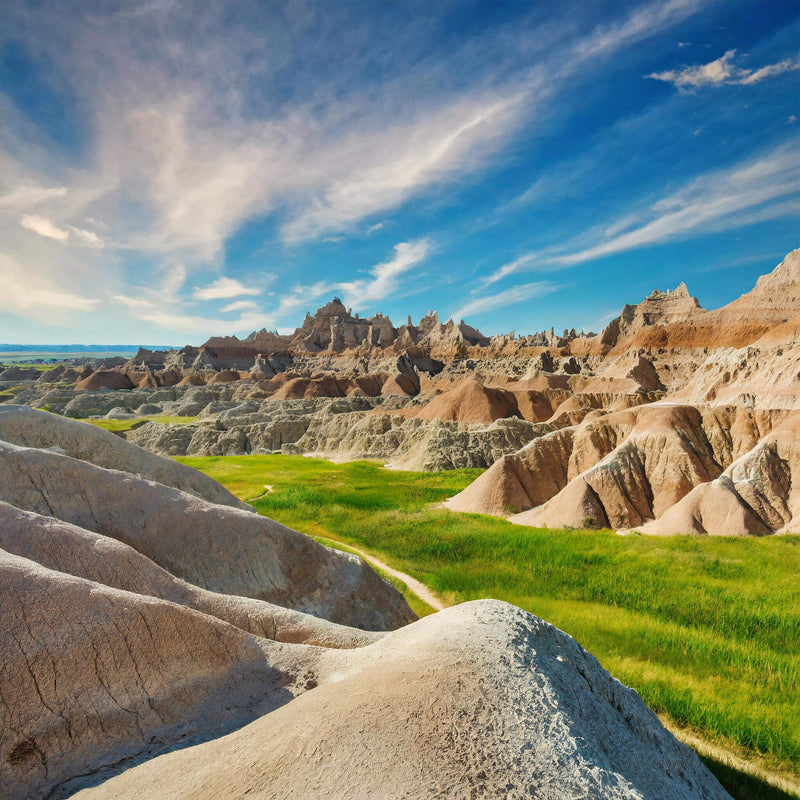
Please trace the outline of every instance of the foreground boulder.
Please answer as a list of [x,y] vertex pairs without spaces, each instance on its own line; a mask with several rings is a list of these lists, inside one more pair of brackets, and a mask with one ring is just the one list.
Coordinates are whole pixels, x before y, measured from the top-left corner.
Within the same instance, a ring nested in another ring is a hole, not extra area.
[[201,799],[242,797],[421,798],[598,798],[609,800],[722,800],[729,797],[691,751],[676,741],[635,693],[610,677],[592,656],[559,630],[525,612],[498,601],[477,601],[444,611],[384,637],[380,642],[357,650],[323,652],[314,666],[314,688],[224,737],[159,757],[76,795],[81,800],[164,797]]

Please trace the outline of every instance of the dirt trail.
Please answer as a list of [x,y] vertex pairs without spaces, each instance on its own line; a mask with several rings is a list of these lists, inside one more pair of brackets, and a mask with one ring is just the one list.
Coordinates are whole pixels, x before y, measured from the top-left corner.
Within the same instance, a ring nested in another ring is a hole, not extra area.
[[800,798],[800,784],[794,776],[769,770],[746,760],[730,751],[704,739],[695,732],[678,727],[669,719],[659,715],[661,722],[677,739],[693,749],[700,755],[709,757],[726,765],[740,772],[747,774],[776,788]]
[[365,551],[351,544],[337,541],[338,540],[326,539],[334,544],[346,546],[350,550],[356,553],[363,559],[370,564],[400,580],[408,586],[409,590],[437,611],[442,610],[447,606],[435,595],[424,584],[407,574],[393,568],[381,560]]

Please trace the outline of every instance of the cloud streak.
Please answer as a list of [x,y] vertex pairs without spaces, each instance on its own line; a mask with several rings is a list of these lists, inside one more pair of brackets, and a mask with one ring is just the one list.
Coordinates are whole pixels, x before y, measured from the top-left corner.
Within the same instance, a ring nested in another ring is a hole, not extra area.
[[403,276],[423,261],[430,253],[431,245],[427,238],[419,241],[398,243],[394,248],[394,256],[391,260],[374,266],[370,271],[370,278],[341,283],[337,287],[344,295],[348,305],[358,309],[364,308],[367,304],[382,300],[396,291]]
[[677,191],[642,209],[606,224],[601,229],[588,231],[573,240],[572,246],[551,247],[527,253],[502,266],[484,279],[484,285],[489,286],[511,275],[525,270],[567,267],[607,257],[619,253],[705,233],[735,228],[792,215],[796,211],[800,190],[800,142],[792,141],[754,159],[703,175]]
[[670,70],[648,74],[647,78],[670,83],[679,89],[697,89],[702,87],[728,85],[753,85],[773,76],[800,69],[800,62],[788,59],[753,70],[738,67],[733,63],[736,53],[736,49],[731,49],[718,59],[702,65],[685,66],[679,69]]
[[549,281],[540,281],[514,286],[496,294],[474,299],[463,306],[452,315],[452,319],[457,320],[464,319],[501,308],[505,308],[548,295],[561,290],[561,286]]
[[222,276],[207,286],[203,287],[199,287],[194,290],[193,296],[196,300],[207,301],[232,298],[245,295],[249,295],[253,296],[261,293],[261,289],[253,287],[246,287],[240,281],[224,276]]

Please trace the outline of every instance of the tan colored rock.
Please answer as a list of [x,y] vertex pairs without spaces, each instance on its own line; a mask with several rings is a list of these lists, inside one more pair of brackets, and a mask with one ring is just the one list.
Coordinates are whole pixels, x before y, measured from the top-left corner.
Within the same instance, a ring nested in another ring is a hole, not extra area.
[[517,404],[513,394],[505,390],[489,388],[472,379],[467,379],[455,388],[436,397],[415,416],[424,419],[439,419],[443,421],[490,423],[498,419],[519,415]]
[[73,458],[89,462],[98,466],[121,470],[193,494],[211,502],[247,510],[251,509],[218,483],[204,474],[166,458],[153,454],[131,444],[109,432],[89,424],[23,406],[4,404],[0,406],[0,440],[25,447],[45,449],[57,447]]
[[112,588],[157,598],[191,608],[217,618],[253,635],[283,642],[302,643],[336,648],[361,646],[374,642],[382,635],[336,624],[320,618],[254,599],[207,591],[177,578],[131,547],[119,541],[52,518],[21,510],[0,501],[0,549],[14,555],[29,559],[48,569],[99,583]]
[[94,372],[89,376],[78,381],[74,388],[79,391],[95,391],[103,389],[131,389],[134,385],[124,373],[113,370],[99,370]]
[[616,800],[729,800],[727,795],[694,754],[668,734],[636,694],[613,679],[570,637],[525,612],[495,601],[477,601],[443,611],[392,634],[368,648],[324,654],[315,677],[318,686],[224,738],[161,756],[76,795],[76,800],[115,800],[161,796],[199,800],[240,797],[416,798],[421,797],[534,797],[549,800],[571,797],[593,797]]
[[124,473],[106,469],[51,452],[20,447],[0,442],[0,500],[21,509],[50,516],[126,543],[175,576],[207,590],[264,600],[355,627],[383,631],[406,623],[415,617],[402,596],[355,556],[325,548],[309,538],[268,519],[246,511],[210,503],[180,491]]
[[206,736],[221,734],[233,719],[246,720],[268,712],[304,690],[303,672],[314,660],[316,647],[302,652],[282,644],[250,636],[235,627],[181,605],[112,588],[44,568],[35,562],[0,551],[0,698],[0,795],[11,800],[22,800],[64,790],[71,780],[132,756],[149,754],[201,729]]

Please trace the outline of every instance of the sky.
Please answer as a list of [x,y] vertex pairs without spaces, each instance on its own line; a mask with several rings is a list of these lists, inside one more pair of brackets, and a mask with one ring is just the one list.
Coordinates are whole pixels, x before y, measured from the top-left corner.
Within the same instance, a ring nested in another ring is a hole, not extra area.
[[211,335],[246,335],[260,328],[289,332],[335,295],[363,317],[382,311],[398,325],[437,309],[441,320],[463,318],[487,334],[570,328],[599,331],[627,304],[684,281],[705,308],[717,308],[745,292],[800,242],[800,2],[796,0],[563,0],[553,4],[531,0],[264,1],[163,0],[5,0],[0,35],[0,341],[14,343],[200,344]]

